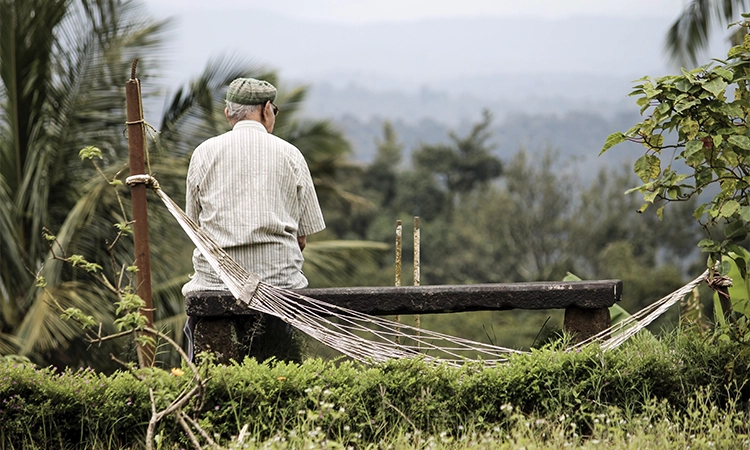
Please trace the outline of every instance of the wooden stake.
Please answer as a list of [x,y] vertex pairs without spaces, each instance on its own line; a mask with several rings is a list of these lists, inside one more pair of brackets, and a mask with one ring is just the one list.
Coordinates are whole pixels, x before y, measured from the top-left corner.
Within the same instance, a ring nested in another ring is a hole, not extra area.
[[[401,286],[402,282],[402,221],[397,219],[396,224],[396,232],[395,265],[395,286]],[[400,324],[400,315],[397,315],[395,321]],[[397,335],[396,339],[396,343],[400,344],[400,339]]]
[[[420,256],[420,221],[418,216],[414,216],[414,283],[413,281],[414,286],[421,286]],[[420,328],[421,324],[421,320],[419,314],[414,315],[415,327]]]
[[[141,182],[131,186],[132,210],[134,225],[135,264],[138,268],[136,274],[137,294],[145,302],[145,306],[141,309],[141,313],[147,318],[147,327],[154,328],[150,260],[148,229],[147,198],[147,186]],[[126,84],[127,121],[130,176],[147,174],[144,159],[146,146],[145,131],[140,83],[136,76],[137,58],[132,63],[131,77]],[[139,362],[142,367],[152,366],[154,362],[155,348],[149,345],[138,345],[138,352]],[[150,334],[142,333],[153,338]]]

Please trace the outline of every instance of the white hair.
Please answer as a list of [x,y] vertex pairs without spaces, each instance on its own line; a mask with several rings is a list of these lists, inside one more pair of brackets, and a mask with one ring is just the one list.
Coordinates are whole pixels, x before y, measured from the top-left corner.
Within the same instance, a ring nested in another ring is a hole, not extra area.
[[258,110],[264,106],[260,104],[256,105],[247,105],[226,101],[227,115],[230,120],[237,121],[244,119],[248,116],[254,113]]

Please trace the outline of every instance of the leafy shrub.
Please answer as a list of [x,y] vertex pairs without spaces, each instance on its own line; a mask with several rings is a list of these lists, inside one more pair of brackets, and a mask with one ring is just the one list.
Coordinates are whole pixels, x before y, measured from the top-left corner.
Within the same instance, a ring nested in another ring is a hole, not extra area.
[[[404,360],[376,366],[311,359],[301,364],[269,361],[262,363],[250,359],[224,367],[206,362],[200,369],[208,380],[204,393],[192,399],[185,409],[213,436],[218,436],[220,442],[228,442],[247,425],[248,435],[259,441],[306,435],[354,446],[403,439],[405,435],[457,437],[470,431],[477,436],[509,433],[530,418],[586,436],[600,433],[602,415],[627,421],[656,409],[663,416],[689,421],[697,408],[722,411],[747,405],[748,360],[738,358],[740,343],[725,341],[710,342],[699,335],[677,333],[659,341],[644,333],[618,350],[604,353],[592,346],[575,353],[549,347],[513,357],[507,364],[489,369],[470,363],[460,368],[429,365],[419,360]],[[0,364],[0,422],[3,447],[89,447],[100,442],[111,448],[142,448],[151,409],[149,387],[153,390],[157,408],[163,408],[191,382],[188,375],[156,369],[142,369],[105,376],[91,370],[63,371],[20,363]],[[176,422],[164,420],[155,429],[162,443],[188,444]],[[559,430],[545,429],[545,435]],[[696,398],[705,400],[697,406]]]

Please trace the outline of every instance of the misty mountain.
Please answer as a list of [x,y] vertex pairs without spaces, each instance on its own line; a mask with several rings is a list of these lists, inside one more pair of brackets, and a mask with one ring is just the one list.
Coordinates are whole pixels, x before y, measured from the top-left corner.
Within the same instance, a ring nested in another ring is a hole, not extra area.
[[[492,135],[490,142],[496,155],[506,161],[521,149],[538,156],[549,150],[559,156],[560,163],[575,168],[584,180],[590,178],[602,167],[618,167],[624,164],[630,164],[643,153],[639,145],[625,143],[610,150],[602,156],[598,156],[607,136],[613,132],[627,130],[639,121],[638,113],[622,112],[610,118],[584,111],[573,111],[562,115],[522,114],[513,114],[500,121],[494,121],[490,128]],[[451,130],[461,136],[468,134],[473,123],[465,123],[456,127],[450,127],[433,119],[425,118],[415,122],[391,121],[403,147],[403,164],[410,164],[412,152],[422,144],[434,144],[448,141]],[[366,121],[348,114],[336,121],[354,147],[354,159],[363,163],[369,163],[375,155],[378,141],[382,139],[383,118],[372,118]]]

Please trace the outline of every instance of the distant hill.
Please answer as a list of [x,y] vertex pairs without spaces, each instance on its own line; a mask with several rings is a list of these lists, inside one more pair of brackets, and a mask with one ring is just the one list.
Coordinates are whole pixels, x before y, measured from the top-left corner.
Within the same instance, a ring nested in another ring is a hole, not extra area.
[[[559,155],[560,162],[575,166],[584,180],[604,166],[618,166],[626,163],[630,164],[641,154],[639,145],[623,144],[611,150],[601,157],[598,156],[607,136],[613,132],[627,130],[639,120],[637,113],[622,112],[611,117],[584,111],[572,111],[561,115],[523,114],[512,114],[501,121],[495,121],[491,128],[493,136],[491,141],[498,156],[507,161],[522,148],[533,154],[540,154],[549,149]],[[416,122],[392,121],[400,141],[404,146],[404,162],[410,164],[411,152],[421,144],[431,144],[449,141],[448,132],[454,130],[461,136],[467,133],[471,124],[465,123],[457,127],[450,127],[433,119],[424,118]],[[365,121],[347,114],[336,121],[353,145],[355,150],[354,159],[364,163],[370,162],[376,153],[376,141],[381,138],[384,119],[375,117]]]
[[337,88],[330,84],[312,84],[303,113],[311,117],[327,117],[339,126],[353,144],[355,160],[366,163],[371,161],[376,151],[376,141],[382,137],[383,123],[388,119],[393,125],[404,148],[404,163],[410,163],[410,153],[422,143],[431,144],[448,141],[450,130],[464,136],[481,118],[482,110],[487,109],[493,114],[492,139],[497,155],[506,160],[523,148],[532,153],[541,152],[549,149],[559,154],[561,161],[576,165],[581,171],[594,173],[604,165],[631,163],[640,155],[638,146],[624,144],[600,157],[598,155],[608,135],[616,131],[625,131],[641,120],[635,100],[627,95],[632,89],[632,81],[610,76],[569,76],[570,91],[563,84],[549,85],[535,90],[530,87],[536,84],[542,86],[543,76],[529,76],[519,80],[516,76],[495,77],[496,84],[525,86],[505,97],[500,95],[479,97],[472,94],[454,95],[428,87],[416,92],[368,89],[355,84]]
[[546,75],[502,75],[462,78],[459,89],[457,82],[442,82],[412,90],[405,87],[380,88],[353,81],[347,85],[339,86],[325,82],[312,83],[304,107],[304,112],[311,116],[341,117],[349,114],[363,121],[375,117],[388,117],[392,119],[413,122],[428,118],[449,125],[456,125],[479,118],[482,110],[489,109],[499,120],[514,114],[563,114],[575,110],[592,112],[610,117],[624,110],[638,111],[634,101],[627,96],[633,87],[632,79],[623,76],[578,74],[559,75],[551,79]]

